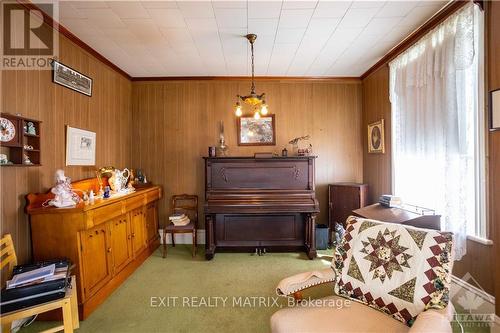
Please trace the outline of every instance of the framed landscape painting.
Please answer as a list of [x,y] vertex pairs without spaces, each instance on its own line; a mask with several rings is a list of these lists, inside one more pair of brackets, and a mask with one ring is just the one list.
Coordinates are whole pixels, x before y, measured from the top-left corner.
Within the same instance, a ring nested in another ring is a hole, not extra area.
[[251,146],[272,145],[276,145],[275,128],[275,115],[269,115],[256,119],[252,116],[242,116],[237,119],[238,141],[238,146]]

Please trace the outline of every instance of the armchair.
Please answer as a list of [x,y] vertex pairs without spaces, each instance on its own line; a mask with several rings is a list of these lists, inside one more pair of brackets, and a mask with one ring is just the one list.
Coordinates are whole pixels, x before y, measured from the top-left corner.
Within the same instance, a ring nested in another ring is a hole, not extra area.
[[[322,270],[301,273],[286,278],[279,282],[276,291],[279,296],[288,297],[294,297],[297,301],[301,302],[300,306],[285,308],[278,311],[271,316],[271,332],[279,333],[309,332],[313,333],[332,332],[363,332],[432,333],[451,333],[452,329],[450,323],[453,318],[454,309],[451,303],[444,309],[440,310],[431,309],[423,312],[417,318],[411,328],[379,311],[357,302],[335,295],[322,298],[319,306],[314,301],[310,304],[306,301],[301,301],[301,291],[326,283],[332,283],[332,289],[335,278],[335,274],[331,268]],[[332,308],[332,304],[337,305]]]
[[[298,304],[279,310],[271,318],[271,328],[273,333],[307,332],[362,332],[452,333],[450,322],[453,318],[454,310],[452,304],[448,301],[451,272],[453,264],[452,237],[450,233],[410,227],[354,217],[347,219],[347,228],[341,243],[337,246],[331,268],[298,274],[284,279],[278,285],[276,291],[279,296],[295,298]],[[325,283],[332,283],[332,295],[318,300],[302,300],[301,291]]]

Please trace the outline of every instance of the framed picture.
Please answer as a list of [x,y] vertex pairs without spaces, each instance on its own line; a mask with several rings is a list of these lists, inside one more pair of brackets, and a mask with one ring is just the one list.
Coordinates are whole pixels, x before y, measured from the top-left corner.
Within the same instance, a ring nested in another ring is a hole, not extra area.
[[251,146],[272,145],[276,145],[275,130],[275,115],[269,115],[256,119],[252,116],[242,116],[237,118],[238,144],[240,146]]
[[96,133],[94,132],[67,126],[66,135],[66,165],[91,166],[95,165],[96,143]]
[[372,123],[368,125],[368,153],[385,153],[385,148],[384,125],[384,119],[379,120],[379,121]]
[[490,98],[489,102],[490,108],[490,130],[494,131],[495,130],[500,130],[500,89],[495,89],[497,90],[490,91]]
[[88,96],[92,96],[92,79],[65,65],[55,60],[54,59],[52,63],[53,69],[53,82],[69,88],[76,91]]

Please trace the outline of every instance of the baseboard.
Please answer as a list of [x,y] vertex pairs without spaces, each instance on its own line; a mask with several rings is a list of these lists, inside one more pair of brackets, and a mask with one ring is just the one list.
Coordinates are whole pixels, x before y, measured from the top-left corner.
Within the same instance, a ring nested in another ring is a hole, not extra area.
[[[186,233],[184,234],[175,234],[175,243],[178,244],[192,244],[192,234],[190,233]],[[197,244],[205,244],[205,230],[203,229],[198,229],[197,232]],[[161,237],[161,243],[162,245],[164,241],[163,238],[163,230],[159,230]],[[167,244],[171,244],[171,235],[170,233],[167,237]]]
[[452,276],[452,282],[464,289],[483,299],[484,301],[490,303],[494,308],[495,302],[495,297],[486,292],[482,289],[475,286],[468,282],[469,281],[473,281],[476,285],[480,286],[478,282],[468,273],[462,278],[459,278],[453,275]]

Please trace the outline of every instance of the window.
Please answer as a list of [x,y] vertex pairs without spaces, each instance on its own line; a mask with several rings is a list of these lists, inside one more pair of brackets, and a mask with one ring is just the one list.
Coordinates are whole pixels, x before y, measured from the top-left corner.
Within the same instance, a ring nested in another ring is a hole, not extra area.
[[456,259],[460,259],[465,253],[466,236],[470,235],[482,238],[486,237],[484,162],[484,129],[482,55],[483,15],[477,6],[470,3],[451,16],[390,63],[390,90],[392,110],[393,156],[393,194],[403,197],[404,202],[432,209],[442,216],[442,229],[455,232]]

